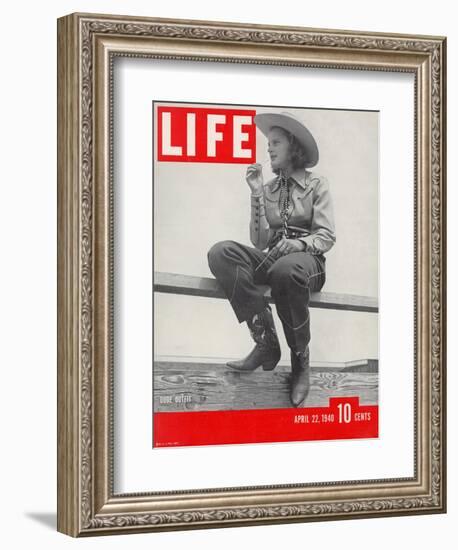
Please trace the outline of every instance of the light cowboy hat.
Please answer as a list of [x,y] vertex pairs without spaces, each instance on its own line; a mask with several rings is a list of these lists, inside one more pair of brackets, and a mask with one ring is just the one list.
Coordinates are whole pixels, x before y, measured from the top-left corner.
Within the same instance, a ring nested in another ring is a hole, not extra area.
[[272,127],[277,126],[282,128],[294,135],[305,149],[307,154],[307,159],[306,167],[313,167],[318,163],[319,155],[317,144],[310,131],[306,128],[304,124],[293,115],[286,112],[280,113],[263,113],[255,115],[254,120],[255,124],[266,137]]

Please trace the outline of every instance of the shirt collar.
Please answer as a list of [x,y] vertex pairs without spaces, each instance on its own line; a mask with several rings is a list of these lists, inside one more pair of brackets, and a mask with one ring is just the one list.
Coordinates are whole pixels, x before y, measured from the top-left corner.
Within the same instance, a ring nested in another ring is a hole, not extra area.
[[298,169],[293,172],[290,176],[302,189],[305,189],[307,185],[307,173],[306,171],[303,167],[302,169]]

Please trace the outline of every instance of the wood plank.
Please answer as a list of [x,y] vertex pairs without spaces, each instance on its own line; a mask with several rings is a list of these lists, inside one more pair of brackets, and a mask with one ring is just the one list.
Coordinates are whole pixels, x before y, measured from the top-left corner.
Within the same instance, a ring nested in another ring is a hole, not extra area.
[[[231,410],[275,408],[286,408],[291,407],[289,396],[290,388],[290,372],[279,371],[265,372],[259,369],[249,373],[240,373],[222,364],[164,362],[156,361],[154,365],[153,383],[154,387],[154,412]],[[308,407],[328,407],[330,397],[351,396],[359,396],[361,405],[378,404],[378,373],[330,372],[317,371],[312,369],[310,394],[304,406]]]
[[[158,292],[202,297],[226,299],[227,298],[215,279],[209,278],[162,272],[154,272],[154,291]],[[344,294],[322,292],[311,294],[310,306],[316,308],[378,313],[378,303],[377,298],[364,296]],[[264,284],[266,298],[273,302],[270,292],[270,288]]]

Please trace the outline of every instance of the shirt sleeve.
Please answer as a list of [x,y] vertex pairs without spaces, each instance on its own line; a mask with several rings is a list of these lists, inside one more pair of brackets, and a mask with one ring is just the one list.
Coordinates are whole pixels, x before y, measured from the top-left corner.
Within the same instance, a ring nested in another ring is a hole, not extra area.
[[319,182],[314,190],[313,209],[310,235],[299,239],[306,245],[306,251],[316,254],[320,254],[325,253],[330,250],[336,241],[334,216],[331,196],[326,178],[320,176]]
[[263,193],[258,195],[252,194],[251,199],[250,239],[253,245],[260,250],[264,250],[267,246],[271,236],[272,232],[266,217],[265,199]]

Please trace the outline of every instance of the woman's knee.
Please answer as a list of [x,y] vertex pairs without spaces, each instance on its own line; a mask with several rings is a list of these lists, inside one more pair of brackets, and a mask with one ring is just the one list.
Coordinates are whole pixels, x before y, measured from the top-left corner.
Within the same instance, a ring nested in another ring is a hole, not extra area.
[[304,287],[308,286],[308,277],[304,276],[303,270],[294,262],[292,262],[286,257],[280,259],[270,268],[269,272],[270,284],[272,288],[286,288],[298,284]]
[[208,263],[210,267],[214,266],[220,263],[226,256],[228,250],[233,247],[234,243],[233,241],[226,240],[224,241],[220,241],[214,244],[209,250],[207,255],[208,259]]

